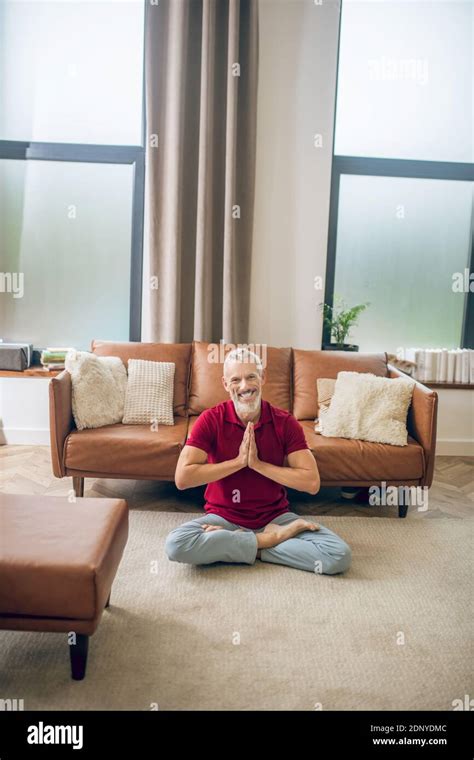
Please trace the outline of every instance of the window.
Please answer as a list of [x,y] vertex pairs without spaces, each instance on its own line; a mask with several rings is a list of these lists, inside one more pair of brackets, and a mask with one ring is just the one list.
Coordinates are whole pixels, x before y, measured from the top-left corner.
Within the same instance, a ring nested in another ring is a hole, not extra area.
[[[342,7],[339,49],[337,98],[325,300],[332,305],[334,296],[340,296],[348,306],[369,301],[350,337],[363,351],[395,351],[400,346],[447,347],[474,347],[473,296],[468,287],[458,288],[459,280],[468,283],[472,260],[474,154],[473,121],[473,5],[469,2],[404,2],[345,0]],[[327,329],[323,339],[329,343]]]
[[0,272],[23,274],[23,296],[0,292],[0,338],[33,342],[36,349],[49,345],[69,345],[88,350],[94,336],[119,340],[140,340],[144,180],[143,56],[145,3],[141,0],[101,0],[97,2],[0,0]]

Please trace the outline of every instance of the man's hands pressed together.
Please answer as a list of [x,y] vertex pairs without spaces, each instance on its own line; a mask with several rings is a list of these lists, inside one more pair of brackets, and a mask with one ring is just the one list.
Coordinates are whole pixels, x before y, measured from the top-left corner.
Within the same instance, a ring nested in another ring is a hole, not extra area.
[[252,422],[248,422],[244,434],[239,450],[238,457],[242,467],[248,466],[252,469],[257,469],[260,461],[258,456],[258,452],[256,444],[254,427]]
[[249,429],[250,423],[247,424],[242,441],[240,445],[237,460],[240,468],[247,466],[248,462],[249,436]]
[[248,457],[248,466],[252,469],[257,469],[260,462],[256,443],[254,427],[252,421],[249,424],[249,434]]

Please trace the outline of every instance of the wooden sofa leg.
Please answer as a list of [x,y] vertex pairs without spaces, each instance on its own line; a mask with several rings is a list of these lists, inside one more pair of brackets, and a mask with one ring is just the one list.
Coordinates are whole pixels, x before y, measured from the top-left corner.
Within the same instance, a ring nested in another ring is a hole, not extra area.
[[110,602],[111,594],[109,594],[105,607],[108,608],[110,606]]
[[414,496],[410,487],[399,487],[398,492],[398,514],[399,518],[405,518],[407,515],[409,507],[415,503],[416,504],[413,500]]
[[84,479],[83,477],[79,477],[73,476],[73,489],[76,497],[83,497],[84,495]]
[[89,636],[84,634],[76,634],[76,643],[70,646],[71,677],[75,680],[82,680],[85,675],[87,663]]

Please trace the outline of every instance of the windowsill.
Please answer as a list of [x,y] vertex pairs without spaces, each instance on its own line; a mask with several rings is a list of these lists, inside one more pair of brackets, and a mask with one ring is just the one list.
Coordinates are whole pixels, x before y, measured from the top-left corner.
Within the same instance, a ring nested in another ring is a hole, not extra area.
[[433,381],[427,381],[417,380],[400,368],[393,365],[389,365],[393,368],[400,372],[407,377],[431,389],[438,389],[442,388],[447,389],[474,389],[474,384],[472,383],[441,382]]
[[47,370],[40,366],[34,365],[23,371],[0,370],[0,377],[27,378],[51,378],[56,376],[64,370]]
[[474,389],[474,384],[468,383],[461,383],[439,382],[424,382],[423,384],[429,388],[436,389],[444,388],[447,389]]

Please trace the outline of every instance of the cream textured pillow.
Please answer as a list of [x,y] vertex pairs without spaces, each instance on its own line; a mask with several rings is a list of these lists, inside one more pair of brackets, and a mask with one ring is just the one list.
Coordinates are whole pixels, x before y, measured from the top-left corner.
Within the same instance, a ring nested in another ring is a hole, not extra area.
[[66,354],[65,363],[65,369],[71,374],[72,392],[72,411],[77,429],[94,428],[117,423],[122,420],[127,382],[127,371],[120,357],[100,357],[88,352],[70,351]]
[[322,419],[322,436],[356,439],[402,446],[407,445],[408,435],[406,425],[407,415],[415,383],[400,377],[395,379],[376,376],[370,373],[363,373],[342,371],[338,373],[334,392],[329,409]]
[[126,424],[150,424],[155,423],[167,425],[174,425],[173,408],[173,399],[175,363],[169,362],[158,362],[135,359],[129,359],[128,364],[128,380],[125,399],[125,409],[122,422]]
[[331,378],[317,378],[317,385],[318,409],[318,416],[315,420],[315,433],[321,433],[322,429],[322,419],[328,411],[334,393],[336,380]]

